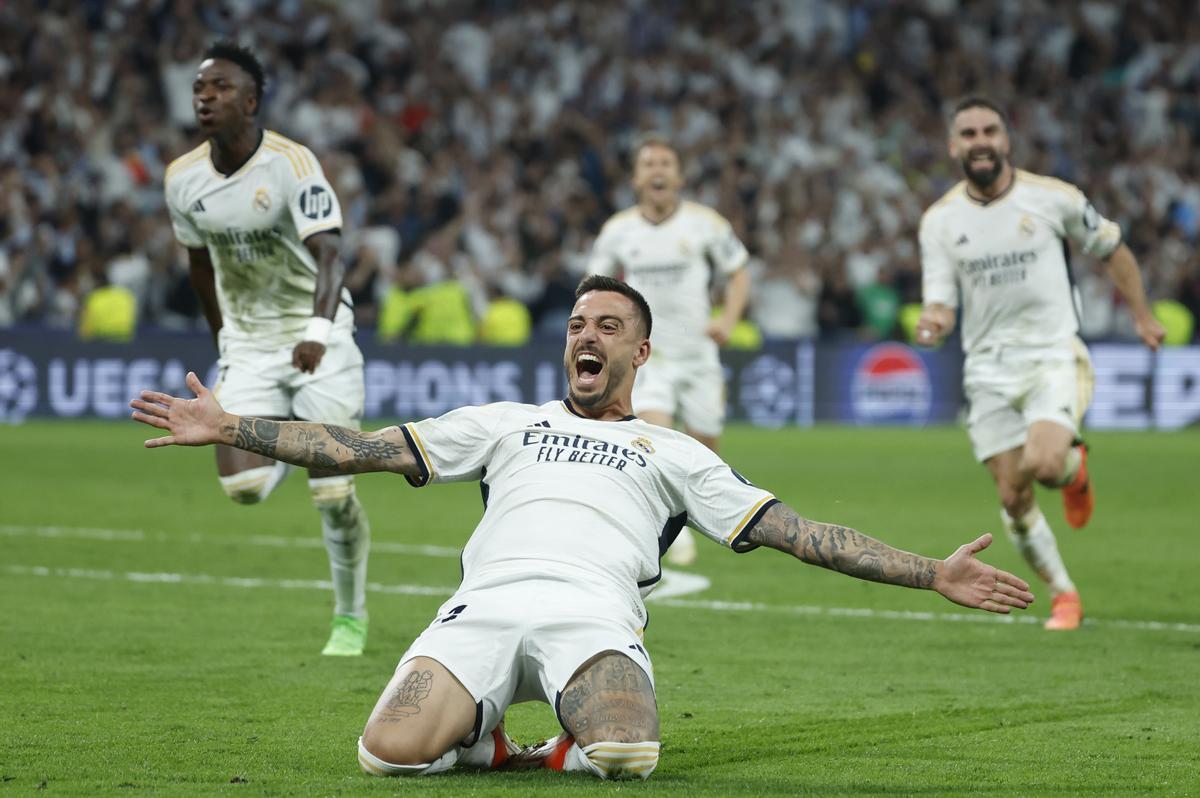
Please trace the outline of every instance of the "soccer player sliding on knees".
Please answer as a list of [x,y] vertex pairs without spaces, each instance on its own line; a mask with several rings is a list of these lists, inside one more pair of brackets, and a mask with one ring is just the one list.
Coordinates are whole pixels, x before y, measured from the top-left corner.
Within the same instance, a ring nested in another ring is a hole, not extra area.
[[[365,725],[358,746],[358,760],[366,772],[386,776],[432,774],[452,767],[581,769],[603,778],[647,778],[658,764],[660,734],[652,664],[641,635],[647,618],[643,601],[660,577],[661,544],[686,522],[702,535],[739,553],[766,545],[809,563],[871,581],[935,590],[954,603],[997,613],[1026,608],[1034,598],[1025,582],[974,557],[992,542],[986,533],[942,561],[901,551],[847,527],[809,520],[741,477],[705,445],[681,432],[649,424],[630,412],[634,375],[650,356],[651,313],[642,295],[620,280],[593,275],[581,282],[568,324],[564,359],[569,396],[538,406],[504,402],[455,410],[441,417],[367,432],[325,424],[252,418],[227,413],[193,373],[186,379],[197,398],[188,400],[148,390],[132,402],[134,419],[169,432],[146,446],[225,444],[289,462],[344,473],[383,471],[403,474],[416,488],[437,481],[480,480],[487,509],[462,554],[462,584],[403,656]],[[551,741],[520,750],[505,733],[502,717],[509,705],[531,699],[555,705],[564,732]]]

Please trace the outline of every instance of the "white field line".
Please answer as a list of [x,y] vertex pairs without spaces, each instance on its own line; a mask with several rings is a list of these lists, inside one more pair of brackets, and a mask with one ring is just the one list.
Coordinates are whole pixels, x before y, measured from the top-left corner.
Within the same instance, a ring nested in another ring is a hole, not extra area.
[[[142,530],[49,526],[0,525],[0,534],[12,537],[31,537],[65,539],[83,539],[116,542],[140,542],[212,544],[230,544],[282,548],[291,547],[309,549],[325,547],[323,541],[318,537],[300,538],[260,535],[236,536],[209,536],[199,533],[171,535],[162,532],[148,533]],[[703,576],[663,568],[661,577],[652,598],[662,599],[702,592],[711,586],[710,580]],[[425,545],[402,544],[371,541],[371,553],[451,558],[459,558],[462,549]],[[246,585],[253,587],[292,587],[296,586],[266,579],[260,584]],[[392,590],[385,586],[376,584],[367,588],[381,592],[406,592],[400,589]],[[213,583],[214,577],[199,577],[190,581],[194,583]],[[132,581],[180,581],[168,579],[134,579],[125,576]],[[425,595],[453,594],[452,586],[441,593],[421,593]],[[330,583],[321,583],[328,589],[332,589]],[[311,586],[308,582],[298,586]]]
[[[153,533],[136,530],[76,527],[0,525],[0,534],[12,537],[31,537],[69,539],[82,539],[119,542],[142,542],[210,544],[235,544],[266,547],[286,548],[323,549],[325,545],[319,536],[298,538],[262,535],[243,535],[213,536],[196,533],[173,535],[161,532]],[[402,544],[372,541],[371,548],[372,553],[381,553],[435,557],[458,558],[461,552],[460,548],[425,545]]]
[[[663,596],[658,602],[663,606],[724,612],[765,612],[795,615],[950,623],[1040,624],[1042,619],[1029,615],[1000,615],[988,613],[944,613],[791,605],[776,605],[754,602],[737,602],[671,598]],[[286,580],[234,577],[220,577],[202,574],[126,572],[58,567],[6,565],[0,568],[0,572],[22,576],[40,576],[73,579],[118,580],[142,583],[215,585],[226,587],[331,590],[333,585],[327,580]],[[1090,627],[1099,626],[1122,629],[1200,633],[1200,624],[1129,620],[1087,618],[1084,623]],[[455,588],[447,586],[395,585],[368,583],[368,591],[389,594],[449,596]],[[663,588],[668,586],[669,574],[697,579],[694,575],[664,571]],[[655,601],[658,593],[647,600]]]

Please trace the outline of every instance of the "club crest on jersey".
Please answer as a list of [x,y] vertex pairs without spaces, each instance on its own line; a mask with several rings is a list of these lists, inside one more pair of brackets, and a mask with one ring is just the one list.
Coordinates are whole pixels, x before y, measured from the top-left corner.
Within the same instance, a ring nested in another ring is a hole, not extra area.
[[266,188],[259,188],[255,193],[252,204],[252,207],[257,211],[265,213],[270,210],[272,204],[270,194]]
[[1018,229],[1021,235],[1027,238],[1033,236],[1036,230],[1035,224],[1032,219],[1028,214],[1024,214],[1020,220]]
[[651,442],[647,439],[643,437],[640,437],[633,440],[630,445],[646,454],[653,454],[655,450]]

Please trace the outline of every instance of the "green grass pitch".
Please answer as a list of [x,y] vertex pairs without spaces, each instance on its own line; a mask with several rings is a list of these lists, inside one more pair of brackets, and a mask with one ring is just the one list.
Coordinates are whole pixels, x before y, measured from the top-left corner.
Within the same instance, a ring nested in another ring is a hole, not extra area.
[[[40,422],[0,430],[0,792],[60,794],[462,795],[905,795],[1200,795],[1200,546],[1197,542],[1199,434],[1091,434],[1097,515],[1083,533],[1065,528],[1057,495],[1038,494],[1085,601],[1088,620],[1078,633],[1050,634],[1039,627],[1050,604],[1044,590],[1023,621],[1007,623],[954,607],[933,594],[858,582],[764,550],[741,556],[704,544],[695,571],[712,582],[704,591],[652,604],[647,643],[655,662],[662,722],[663,759],[649,782],[606,784],[576,774],[456,772],[402,783],[365,776],[355,762],[355,738],[398,658],[459,578],[456,555],[481,511],[475,484],[412,490],[399,477],[371,474],[358,482],[374,531],[369,654],[353,661],[321,658],[332,597],[315,582],[329,578],[316,515],[297,473],[263,506],[238,507],[221,494],[209,450],[142,450],[145,431],[133,424]],[[734,428],[727,433],[725,455],[748,477],[810,517],[846,523],[903,548],[943,556],[984,530],[999,533],[997,502],[984,469],[973,464],[963,431],[826,428],[774,431]],[[550,707],[528,703],[510,710],[507,728],[522,743],[558,732]],[[1035,581],[1001,533],[985,559]]]

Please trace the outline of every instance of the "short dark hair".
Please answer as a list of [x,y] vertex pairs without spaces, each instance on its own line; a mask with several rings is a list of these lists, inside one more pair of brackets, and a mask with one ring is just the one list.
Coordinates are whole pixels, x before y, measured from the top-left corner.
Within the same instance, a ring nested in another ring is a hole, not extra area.
[[237,65],[251,77],[254,83],[256,100],[261,104],[264,91],[265,77],[263,66],[254,54],[248,49],[228,40],[221,40],[211,45],[203,55],[202,60],[217,59],[227,60]]
[[575,293],[576,301],[585,294],[592,291],[605,291],[619,293],[630,299],[638,309],[645,331],[645,337],[650,337],[652,326],[652,315],[648,304],[642,294],[625,282],[611,277],[599,275],[588,275],[580,282]]
[[1009,128],[1008,118],[1004,110],[994,101],[981,95],[971,95],[960,100],[954,107],[950,115],[949,124],[952,129],[954,120],[961,112],[974,108],[984,108],[995,112],[999,117],[1006,130]]
[[631,167],[636,166],[637,159],[640,153],[644,148],[654,146],[667,148],[674,153],[682,171],[682,158],[678,149],[667,135],[657,131],[647,131],[637,136],[634,140],[630,155],[630,161]]

